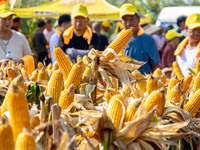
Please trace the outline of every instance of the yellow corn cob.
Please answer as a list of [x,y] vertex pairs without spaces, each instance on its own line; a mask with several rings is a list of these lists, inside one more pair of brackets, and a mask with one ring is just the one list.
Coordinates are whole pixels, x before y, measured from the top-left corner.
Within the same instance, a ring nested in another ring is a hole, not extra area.
[[163,84],[166,84],[167,83],[167,79],[165,75],[164,74],[160,76],[162,77],[160,79]]
[[32,129],[39,125],[40,125],[40,120],[38,115],[34,116],[33,116],[30,121],[31,127]]
[[75,85],[74,86],[74,90],[76,90],[77,87],[80,82],[82,75],[82,61],[81,61],[77,63],[73,65],[73,66],[65,83],[65,89],[68,89],[71,84]]
[[65,110],[67,107],[68,109],[68,107],[74,100],[74,88],[73,83],[69,88],[64,90],[65,91],[62,91],[59,101],[59,105],[61,106],[61,110]]
[[18,67],[20,71],[23,67],[25,69],[24,65],[21,63],[20,63]]
[[195,71],[195,72],[197,75],[200,71],[200,59],[198,59],[200,58],[196,59],[195,66],[196,66]]
[[[27,87],[22,76],[23,75],[20,75],[14,79],[11,83],[7,92],[8,94],[11,88],[12,87],[10,86],[14,84],[20,86],[26,93]],[[4,99],[3,103],[1,107],[1,114],[5,113],[4,112],[8,111],[8,102],[7,93]]]
[[[82,56],[81,58],[78,54],[77,59],[77,63],[81,61],[83,62],[82,58]],[[82,63],[82,67],[83,71],[85,70],[85,66],[84,63]]]
[[86,67],[86,70],[85,68],[82,78],[83,81],[87,76],[89,77],[91,73],[91,67]]
[[123,97],[119,94],[118,94],[116,95],[115,95],[111,98],[107,108],[107,113],[109,117],[110,117],[116,129],[116,131],[120,130],[121,129],[124,118],[125,113],[124,106],[124,101]]
[[[143,80],[141,81],[137,83],[136,82],[136,87],[143,93],[147,92],[146,91],[146,82],[147,81]],[[133,72],[132,71],[132,75],[137,78],[140,79],[144,78],[143,77],[143,75],[137,70]]]
[[52,71],[53,72],[56,70],[60,69],[59,68],[57,61],[56,61],[53,66]]
[[182,80],[184,77],[180,68],[177,62],[173,62],[173,65],[172,63],[173,70],[175,74],[179,80]]
[[177,83],[170,91],[168,95],[167,94],[167,99],[171,102],[176,103],[180,102],[181,97],[182,93],[182,84],[181,83]]
[[52,63],[49,63],[47,67],[45,68],[51,70],[53,67]]
[[56,60],[59,66],[59,67],[61,70],[63,74],[64,78],[64,80],[67,80],[67,78],[71,69],[72,68],[71,63],[61,48],[57,47],[55,47],[53,52]]
[[155,90],[159,89],[159,87],[158,80],[155,78],[151,76],[150,76],[147,81],[146,89],[147,95],[147,96],[151,94],[151,92],[153,92]]
[[25,69],[23,67],[21,71],[21,72],[23,76],[24,80],[26,80],[30,81],[29,77]]
[[126,97],[130,97],[131,95],[131,89],[125,84],[123,84],[123,95],[126,99]]
[[198,90],[200,87],[200,73],[198,73],[195,78],[194,81],[193,86],[193,90],[194,92]]
[[191,74],[188,74],[184,79],[182,86],[183,90],[186,92],[189,88],[192,81],[193,77]]
[[109,76],[110,79],[114,87],[114,89],[118,90],[118,79],[114,77]]
[[145,107],[145,111],[146,113],[150,111],[155,107],[157,107],[157,109],[156,113],[159,117],[160,116],[162,115],[165,104],[164,91],[162,91],[159,89],[160,90],[156,90],[152,92],[151,93],[147,98],[144,103]]
[[14,139],[15,141],[17,138],[17,137],[22,131],[24,127],[29,128],[27,129],[31,130],[30,123],[28,107],[28,105],[24,90],[18,86],[16,85],[11,85],[10,90],[7,94],[6,96],[8,101],[8,108],[10,115],[10,123],[13,131]]
[[6,65],[5,65],[4,61],[1,65],[1,69],[4,69]]
[[37,79],[37,81],[42,80],[49,80],[49,76],[47,70],[43,68],[39,71]]
[[0,117],[0,140],[1,138],[0,143],[0,149],[3,150],[14,150],[14,142],[13,133],[11,127],[6,119],[7,118],[2,117],[1,119]]
[[137,100],[135,99],[131,101],[126,110],[124,122],[132,121],[133,118],[137,110],[141,103],[141,99],[139,100],[138,98]]
[[168,95],[171,89],[178,83],[179,83],[179,81],[176,76],[175,76],[171,78],[168,85],[167,94]]
[[36,145],[35,140],[32,134],[25,128],[24,130],[23,128],[23,132],[19,134],[19,136],[17,138],[15,146],[15,150],[36,150]]
[[143,93],[134,85],[136,84],[132,84],[131,87],[131,92],[132,90],[131,97],[133,95],[135,99],[137,99],[143,96]]
[[72,67],[73,64],[69,56],[67,54],[66,57],[67,58],[71,65]]
[[41,70],[43,68],[45,68],[43,64],[44,63],[39,62],[38,65],[38,69]]
[[117,95],[115,94],[119,94],[119,92],[115,89],[113,89],[107,88],[104,94],[104,98],[106,99],[107,104],[109,104],[109,102],[112,96]]
[[83,64],[85,65],[87,65],[91,62],[90,61],[87,55],[84,55],[83,58]]
[[8,64],[9,66],[13,66],[14,67],[15,66],[15,62],[13,60],[9,60]]
[[37,70],[39,69],[37,69],[33,71],[32,74],[31,81],[37,81],[39,71]]
[[51,96],[53,97],[52,104],[58,103],[60,96],[60,94],[62,90],[64,85],[64,81],[62,72],[59,70],[55,70],[57,71],[54,71],[51,77],[49,82],[48,83],[46,90],[46,95]]
[[158,77],[162,75],[162,72],[160,68],[157,68],[153,73],[153,77]]
[[193,117],[195,116],[200,107],[200,89],[198,89],[190,98],[189,100],[185,105],[183,109],[183,110],[187,111],[191,113]]
[[127,30],[122,30],[117,37],[106,49],[102,54],[106,56],[106,60],[110,60],[115,58],[115,55],[111,52],[107,53],[108,49],[110,48],[114,50],[117,55],[125,46],[130,39],[131,39],[132,35],[132,30],[130,29]]
[[8,77],[10,80],[11,82],[16,76],[15,70],[10,67],[9,67],[6,72],[7,72]]

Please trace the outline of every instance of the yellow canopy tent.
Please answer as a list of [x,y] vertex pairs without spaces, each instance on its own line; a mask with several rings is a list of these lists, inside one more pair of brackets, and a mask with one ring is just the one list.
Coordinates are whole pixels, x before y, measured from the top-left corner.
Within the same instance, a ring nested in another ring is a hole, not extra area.
[[62,14],[70,14],[74,5],[78,3],[82,3],[83,5],[87,6],[88,10],[89,18],[92,20],[96,20],[100,21],[105,20],[119,20],[119,8],[116,7],[110,4],[105,0],[57,0],[39,6],[27,8],[16,8],[13,10],[17,15],[18,16],[23,18],[42,17],[50,17],[57,18]]

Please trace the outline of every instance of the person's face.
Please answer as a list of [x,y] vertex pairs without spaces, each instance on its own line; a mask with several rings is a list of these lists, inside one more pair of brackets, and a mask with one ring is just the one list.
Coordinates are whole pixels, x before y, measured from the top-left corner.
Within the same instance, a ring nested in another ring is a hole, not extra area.
[[108,27],[102,27],[102,29],[106,32],[108,32],[110,28]]
[[46,23],[46,27],[47,31],[52,31],[53,25],[52,23]]
[[180,23],[179,28],[181,31],[184,30],[185,25],[185,21],[184,21]]
[[78,31],[85,30],[86,26],[87,27],[89,20],[90,19],[81,16],[77,16],[73,18],[72,17],[71,23],[72,25],[75,29],[76,30]]
[[140,18],[136,15],[124,15],[121,20],[122,26],[123,24],[124,29],[129,29],[133,27],[133,31],[137,30],[136,31],[138,30]]
[[2,30],[6,31],[10,30],[10,29],[12,26],[12,16],[12,15],[5,18],[0,18],[0,30]]
[[198,41],[196,42],[200,41],[200,27],[195,28],[193,29],[189,29],[187,26],[186,30],[190,39],[193,41]]
[[179,38],[177,37],[176,36],[173,40],[174,45],[177,46],[179,43]]

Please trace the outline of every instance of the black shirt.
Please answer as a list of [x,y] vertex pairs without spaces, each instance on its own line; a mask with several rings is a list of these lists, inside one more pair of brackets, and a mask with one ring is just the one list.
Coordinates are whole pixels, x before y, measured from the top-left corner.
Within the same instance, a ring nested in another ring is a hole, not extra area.
[[87,40],[84,39],[83,36],[78,36],[80,37],[76,36],[73,32],[73,36],[69,43],[70,44],[65,45],[67,44],[64,44],[63,33],[62,33],[59,38],[57,46],[59,47],[65,52],[67,48],[71,48],[85,50],[90,50],[92,48],[98,49],[98,38],[97,34],[93,33],[92,38],[90,44],[90,46],[87,41]]
[[100,51],[104,51],[105,49],[108,45],[108,40],[106,36],[101,34],[100,33],[99,37],[98,50]]
[[47,42],[42,31],[38,30],[34,33],[33,38],[33,46],[36,51],[36,53],[45,52],[47,52],[46,46]]

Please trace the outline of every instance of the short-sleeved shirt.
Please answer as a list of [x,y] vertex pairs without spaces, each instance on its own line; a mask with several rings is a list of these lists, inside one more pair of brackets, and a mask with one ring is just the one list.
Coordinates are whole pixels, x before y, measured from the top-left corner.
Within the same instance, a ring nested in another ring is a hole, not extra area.
[[162,68],[169,67],[173,67],[168,65],[170,64],[174,63],[172,62],[176,60],[176,55],[175,57],[174,53],[176,49],[176,48],[172,46],[169,44],[168,43],[164,49],[162,56],[162,60],[161,58],[162,61],[161,66],[162,64]]
[[107,45],[108,47],[108,40],[106,36],[105,35],[101,35],[100,33],[99,37],[98,48],[99,51],[104,51],[106,47]]
[[49,41],[50,50],[51,54],[51,58],[52,64],[54,64],[56,60],[55,61],[55,57],[53,53],[54,47],[55,46],[57,46],[59,38],[58,34],[55,32],[51,37]]
[[48,43],[51,37],[55,32],[55,29],[50,30],[52,31],[47,31],[47,30],[46,28],[43,32],[44,35]]
[[85,50],[91,50],[89,49],[93,48],[97,49],[98,47],[98,38],[97,34],[93,33],[92,38],[90,44],[88,44],[87,40],[82,37],[84,36],[76,36],[73,32],[73,36],[71,40],[70,38],[69,44],[65,45],[67,44],[64,44],[63,33],[61,33],[61,34],[58,41],[58,47],[60,47],[65,53],[67,48],[71,48]]
[[46,46],[47,42],[42,31],[38,30],[34,33],[33,38],[33,47],[35,48],[36,52],[36,53],[47,52]]
[[[20,60],[23,56],[28,55],[32,55],[32,53],[28,42],[24,35],[22,33],[12,30],[13,34],[9,41],[8,40],[8,45],[6,46],[6,50],[4,51],[1,45],[0,47],[0,59],[5,59],[6,57],[6,55],[7,51],[11,51],[11,55],[9,56],[11,56],[13,60]],[[4,41],[2,42],[6,43],[7,42],[3,40],[1,41],[0,42]],[[0,43],[1,44],[2,46],[2,43]]]
[[151,70],[151,64],[159,64],[160,62],[159,54],[158,53],[154,39],[150,36],[145,33],[144,34],[137,36],[131,37],[130,41],[127,43],[128,47],[129,48],[124,49],[124,53],[126,54],[127,52],[127,56],[128,56],[139,61],[143,61],[146,62],[145,64],[138,69],[142,74],[147,73],[145,74],[150,74]]

